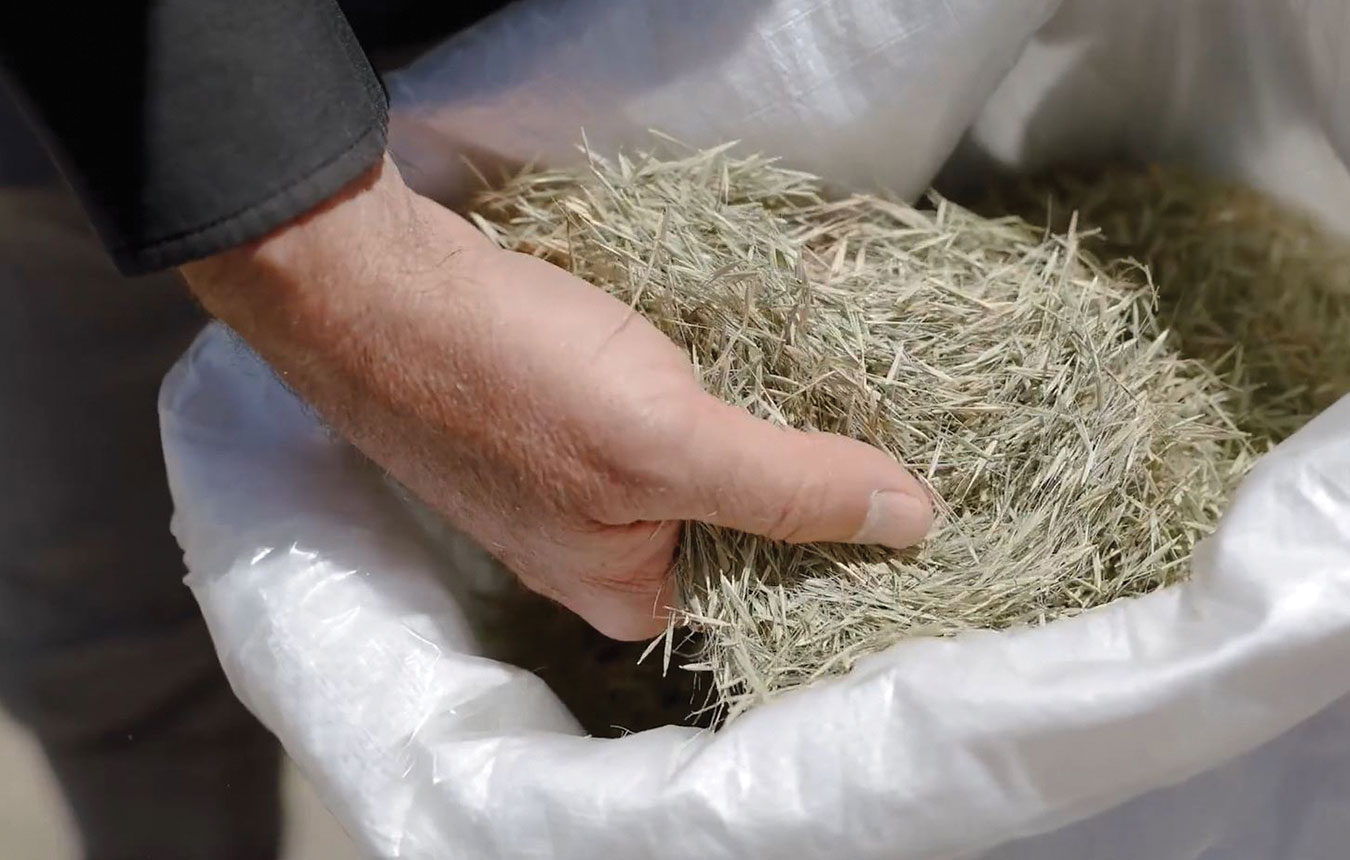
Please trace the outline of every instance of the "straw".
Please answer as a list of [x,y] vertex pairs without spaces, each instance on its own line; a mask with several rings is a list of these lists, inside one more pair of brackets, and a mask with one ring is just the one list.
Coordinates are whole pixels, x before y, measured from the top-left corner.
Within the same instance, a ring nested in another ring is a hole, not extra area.
[[1073,225],[1052,234],[1013,218],[983,218],[934,195],[919,207],[867,195],[828,201],[816,178],[723,148],[665,161],[646,154],[609,160],[592,155],[583,169],[527,172],[481,198],[475,219],[499,245],[549,259],[630,304],[687,352],[705,389],[767,421],[862,439],[888,452],[925,481],[937,499],[938,523],[922,546],[903,553],[839,545],[792,546],[698,523],[686,525],[675,568],[679,597],[675,624],[698,634],[684,668],[707,674],[711,717],[726,720],[783,693],[847,671],[858,661],[907,638],[1042,623],[1175,583],[1186,576],[1191,550],[1213,527],[1224,502],[1254,456],[1237,411],[1250,398],[1202,362],[1184,357],[1155,317],[1156,290],[1141,271],[1101,266],[1082,251],[1088,237]]
[[1141,262],[1152,271],[1159,289],[1160,320],[1173,331],[1179,352],[1203,361],[1243,394],[1232,406],[1240,424],[1263,448],[1284,439],[1350,389],[1350,243],[1326,232],[1309,216],[1254,190],[1234,183],[1203,178],[1177,169],[1116,166],[1087,173],[1064,171],[1028,179],[1011,179],[988,191],[978,207],[984,212],[1015,213],[1060,232],[1073,217],[1096,232],[1083,242],[1088,251],[1128,278]]

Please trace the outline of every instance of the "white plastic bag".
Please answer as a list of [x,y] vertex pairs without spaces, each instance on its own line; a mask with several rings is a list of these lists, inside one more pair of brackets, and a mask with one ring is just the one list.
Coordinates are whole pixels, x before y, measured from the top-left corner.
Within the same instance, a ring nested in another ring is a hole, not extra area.
[[534,0],[513,6],[390,77],[391,146],[407,179],[424,193],[454,203],[475,181],[464,159],[483,169],[534,162],[557,164],[579,160],[580,130],[599,149],[652,142],[648,130],[657,128],[692,144],[712,146],[735,138],[841,184],[882,186],[905,196],[922,192],[1035,30],[1045,22],[1057,0],[636,0]]
[[[1350,838],[1350,699],[1350,653],[1350,399],[1340,403],[1260,463],[1197,558],[1191,582],[1040,628],[907,642],[865,662],[847,677],[786,696],[711,736],[673,727],[616,740],[586,739],[553,695],[529,673],[479,657],[454,586],[481,573],[477,553],[461,545],[448,565],[379,476],[330,435],[224,329],[210,328],[166,380],[161,406],[166,456],[190,578],[234,687],[316,782],[333,810],[372,857],[409,858],[697,858],[1083,860],[1333,860]],[[466,186],[459,160],[568,160],[579,122],[597,149],[639,140],[649,124],[699,144],[736,136],[844,184],[875,183],[910,193],[926,185],[973,122],[958,160],[971,172],[989,158],[1023,164],[1066,154],[1064,141],[1197,164],[1251,179],[1331,216],[1349,181],[1350,101],[1334,97],[1350,71],[1350,3],[1091,0],[1066,2],[1010,73],[1026,43],[1054,11],[1052,2],[696,0],[526,1],[392,79],[396,150],[422,188],[451,199]],[[1049,60],[1064,43],[1077,51],[1060,69],[1094,77],[1095,87],[1055,79]]]

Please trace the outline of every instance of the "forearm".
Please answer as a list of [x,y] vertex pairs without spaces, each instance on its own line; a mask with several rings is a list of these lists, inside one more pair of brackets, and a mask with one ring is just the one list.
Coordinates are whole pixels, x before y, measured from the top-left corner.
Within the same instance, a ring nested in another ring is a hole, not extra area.
[[[424,450],[430,446],[446,447],[445,438],[472,435],[479,411],[464,399],[465,381],[481,376],[470,356],[480,355],[473,341],[483,314],[474,308],[476,288],[489,278],[480,271],[501,253],[465,220],[409,190],[387,158],[325,203],[264,237],[181,267],[189,287],[207,310],[239,333],[328,423],[384,467],[402,476],[434,458]],[[425,427],[435,427],[439,441],[418,438]]]
[[[287,374],[297,372],[305,365],[318,363],[344,379],[360,368],[347,366],[360,360],[355,354],[367,340],[398,336],[396,329],[405,313],[417,313],[417,294],[439,285],[442,292],[453,289],[454,281],[471,276],[464,268],[493,248],[469,223],[418,196],[406,186],[391,161],[385,158],[317,207],[260,238],[180,267],[189,285],[205,309],[240,333]],[[428,227],[425,208],[435,207],[437,225]]]
[[391,165],[381,161],[321,205],[258,239],[179,267],[190,289],[208,312],[234,329],[296,389],[331,420],[345,426],[360,394],[347,390],[360,385],[374,373],[367,356],[386,335],[389,314],[396,309],[401,286],[389,262],[407,254],[419,231],[407,190]]

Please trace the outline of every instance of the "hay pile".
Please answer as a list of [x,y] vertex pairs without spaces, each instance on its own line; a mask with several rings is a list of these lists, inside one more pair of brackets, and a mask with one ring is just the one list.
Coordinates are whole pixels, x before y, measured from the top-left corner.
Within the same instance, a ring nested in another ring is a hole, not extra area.
[[1174,169],[1115,167],[1091,173],[1059,172],[1045,177],[1007,180],[976,204],[980,211],[994,216],[1012,212],[1060,233],[1074,220],[1093,233],[1084,238],[1084,247],[1121,277],[1138,278],[1138,262],[1147,266],[1158,288],[1159,320],[1173,333],[1178,351],[1205,363],[1242,394],[1231,407],[1239,425],[1261,449],[1282,440],[1350,390],[1350,243],[1325,233],[1313,220],[1248,187],[1205,179]]
[[1185,576],[1192,546],[1207,532],[1254,453],[1234,411],[1245,408],[1250,390],[1236,391],[1205,363],[1181,356],[1154,316],[1156,292],[1139,271],[1106,270],[1084,255],[1076,229],[1049,235],[1014,218],[984,219],[936,197],[923,209],[865,196],[828,202],[814,178],[779,168],[767,159],[731,157],[724,148],[680,159],[593,159],[589,169],[524,174],[481,200],[476,221],[500,245],[547,258],[631,304],[688,352],[707,390],[772,422],[850,435],[890,452],[926,481],[938,499],[939,523],[921,548],[903,553],[833,545],[789,546],[698,524],[687,526],[677,562],[681,622],[698,633],[687,668],[709,673],[712,710],[727,718],[780,693],[847,670],[858,660],[906,637],[1040,623],[1175,582]]

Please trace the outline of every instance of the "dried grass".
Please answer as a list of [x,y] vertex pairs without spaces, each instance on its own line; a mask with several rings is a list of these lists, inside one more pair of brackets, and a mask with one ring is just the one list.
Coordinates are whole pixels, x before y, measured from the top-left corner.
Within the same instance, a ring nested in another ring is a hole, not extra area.
[[1151,270],[1159,291],[1159,318],[1174,334],[1178,351],[1206,363],[1242,394],[1232,407],[1239,424],[1261,448],[1280,441],[1350,390],[1350,242],[1324,232],[1314,220],[1248,187],[1203,178],[1177,169],[1116,167],[1088,173],[1061,171],[1045,176],[1003,181],[975,205],[986,214],[1014,213],[1054,231],[1064,231],[1071,219],[1094,232],[1083,241],[1087,251],[1127,278],[1140,262]]
[[712,716],[730,718],[780,693],[847,671],[859,660],[907,637],[1043,623],[1183,579],[1192,547],[1212,527],[1228,494],[1252,460],[1253,390],[1229,349],[1216,359],[1197,325],[1188,339],[1210,363],[1183,357],[1155,317],[1156,292],[1141,269],[1099,265],[1083,251],[1083,242],[1102,243],[1070,224],[1051,234],[1013,218],[984,218],[936,197],[920,208],[869,196],[827,201],[816,179],[722,149],[675,158],[593,159],[584,170],[528,172],[480,200],[477,222],[499,245],[548,258],[629,303],[688,352],[706,389],[772,422],[861,438],[891,453],[924,479],[938,498],[939,523],[921,548],[903,553],[835,545],[791,546],[697,523],[686,527],[677,562],[681,623],[697,632],[688,669],[709,673]]

